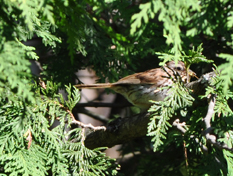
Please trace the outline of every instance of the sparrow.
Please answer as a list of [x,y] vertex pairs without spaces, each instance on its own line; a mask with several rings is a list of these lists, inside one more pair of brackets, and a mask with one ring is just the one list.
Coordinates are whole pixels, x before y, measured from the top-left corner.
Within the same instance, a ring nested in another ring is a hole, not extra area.
[[183,82],[187,82],[190,76],[195,76],[196,74],[191,70],[187,70],[184,63],[179,60],[177,64],[173,61],[171,61],[166,63],[164,67],[157,68],[145,71],[146,72],[141,72],[130,75],[123,78],[114,83],[107,83],[87,84],[83,84],[75,85],[76,88],[81,89],[87,88],[91,89],[108,88],[122,95],[131,103],[135,106],[139,107],[143,111],[149,109],[152,104],[149,100],[158,101],[162,101],[167,95],[167,91],[164,91],[160,88],[166,87],[172,85],[174,80],[179,76]]

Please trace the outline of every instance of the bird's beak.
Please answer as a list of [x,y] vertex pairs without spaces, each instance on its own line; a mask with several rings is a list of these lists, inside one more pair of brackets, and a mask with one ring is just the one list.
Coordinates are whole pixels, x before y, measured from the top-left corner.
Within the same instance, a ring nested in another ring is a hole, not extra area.
[[190,68],[188,71],[188,75],[192,77],[196,77],[195,78],[199,79],[196,75],[195,71],[194,73]]

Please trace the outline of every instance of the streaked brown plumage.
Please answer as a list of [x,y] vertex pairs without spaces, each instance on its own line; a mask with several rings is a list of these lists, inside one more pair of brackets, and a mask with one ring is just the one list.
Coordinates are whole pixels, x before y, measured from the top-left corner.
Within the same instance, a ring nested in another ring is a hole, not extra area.
[[[159,88],[172,85],[173,82],[170,76],[175,77],[176,72],[178,72],[183,81],[187,82],[187,71],[183,62],[179,61],[176,65],[174,61],[170,61],[162,68],[157,68],[153,69],[143,72],[133,74],[125,77],[114,83],[110,83],[88,84],[82,84],[74,86],[80,89],[88,88],[92,89],[101,88],[108,88],[113,90],[118,93],[122,94],[126,99],[134,105],[144,110],[148,109],[151,105],[150,100],[159,101],[163,100],[166,96],[166,91],[159,90]],[[194,76],[196,74],[190,70],[188,72],[190,76]]]

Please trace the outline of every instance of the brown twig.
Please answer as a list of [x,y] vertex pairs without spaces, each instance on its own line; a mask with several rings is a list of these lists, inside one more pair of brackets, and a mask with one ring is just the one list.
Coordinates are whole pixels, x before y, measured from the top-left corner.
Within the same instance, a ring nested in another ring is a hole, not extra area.
[[186,142],[184,140],[183,144],[184,154],[186,166],[186,170],[188,166],[189,165],[188,162],[188,157],[186,145]]
[[[30,129],[29,128],[25,135],[26,136],[28,137],[26,139],[28,142],[28,150],[30,148],[32,141],[32,134]],[[29,136],[27,136],[27,135],[28,135]]]

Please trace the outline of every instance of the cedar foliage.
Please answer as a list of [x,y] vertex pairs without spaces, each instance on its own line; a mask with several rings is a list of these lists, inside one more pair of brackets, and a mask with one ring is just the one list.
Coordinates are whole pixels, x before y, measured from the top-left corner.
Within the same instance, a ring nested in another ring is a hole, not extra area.
[[[232,149],[233,139],[232,87],[233,71],[233,4],[231,0],[214,0],[210,1],[198,0],[165,0],[143,1],[85,0],[0,0],[0,72],[0,174],[5,175],[115,175],[119,174],[132,175],[232,175],[232,168],[233,158],[232,151],[217,146],[209,142],[202,130],[206,128],[202,120],[206,115],[209,106],[206,100],[211,95],[217,96],[211,122],[212,132],[217,138],[218,143],[227,145]],[[85,147],[82,128],[73,128],[74,117],[71,113],[80,98],[80,92],[71,86],[77,78],[75,72],[81,68],[90,67],[95,70],[102,83],[107,77],[110,83],[132,73],[152,68],[159,63],[163,64],[169,60],[183,60],[188,68],[193,68],[200,77],[211,62],[216,63],[216,76],[206,90],[205,95],[199,96],[193,96],[191,92],[179,79],[179,74],[174,84],[169,90],[171,92],[164,102],[155,102],[149,111],[153,113],[148,128],[148,137],[141,138],[140,144],[135,140],[129,145],[125,144],[122,148],[122,154],[141,151],[139,155],[134,155],[128,162],[122,164],[122,171],[118,171],[118,166],[114,160],[107,157],[102,153],[103,147],[92,150]],[[186,132],[182,134],[177,130],[171,130],[171,124],[170,120],[172,116],[177,116],[186,123],[185,128]],[[30,60],[37,60],[42,64],[41,81],[30,71]],[[66,88],[67,101],[57,90]],[[38,38],[40,45],[34,46],[28,43]],[[60,121],[58,126],[52,127],[55,121]],[[193,106],[196,101],[201,102],[198,107]],[[203,151],[202,146],[208,147],[208,152]]]

